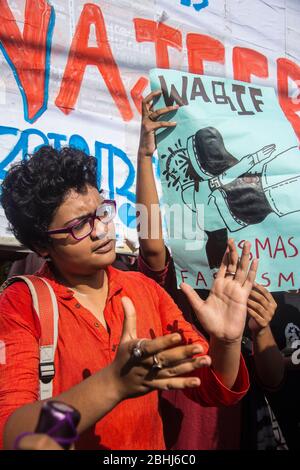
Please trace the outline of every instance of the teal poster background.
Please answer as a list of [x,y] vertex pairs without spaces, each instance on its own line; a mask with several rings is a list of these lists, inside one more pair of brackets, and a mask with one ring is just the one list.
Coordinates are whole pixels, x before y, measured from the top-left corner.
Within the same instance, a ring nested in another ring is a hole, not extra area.
[[293,129],[281,110],[274,89],[217,77],[202,76],[166,69],[155,69],[150,72],[151,90],[162,89],[163,93],[155,105],[155,109],[176,104],[180,105],[179,110],[161,118],[178,122],[175,128],[158,131],[157,136],[164,204],[177,212],[176,218],[169,217],[168,227],[169,241],[175,263],[178,284],[184,280],[196,288],[210,288],[214,274],[217,270],[228,238],[234,238],[240,250],[245,239],[252,243],[251,256],[259,259],[258,282],[272,291],[282,291],[300,288],[299,254],[300,244],[299,228],[300,214],[300,157],[299,144]]

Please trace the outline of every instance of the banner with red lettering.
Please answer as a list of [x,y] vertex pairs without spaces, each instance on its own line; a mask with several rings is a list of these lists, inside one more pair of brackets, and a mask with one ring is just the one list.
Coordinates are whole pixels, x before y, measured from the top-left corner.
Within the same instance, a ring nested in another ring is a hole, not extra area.
[[[278,91],[278,101],[296,136],[300,139],[300,105],[299,92],[300,70],[300,4],[298,0],[241,1],[237,0],[102,0],[87,2],[80,0],[0,0],[0,180],[4,178],[8,167],[45,143],[58,148],[67,145],[76,146],[95,156],[98,162],[98,177],[101,184],[118,202],[117,232],[121,238],[137,239],[135,228],[135,199],[136,157],[139,135],[141,100],[149,91],[149,70],[154,67],[175,69],[191,73],[230,78],[265,86],[272,86]],[[2,209],[0,215],[0,244],[14,244],[14,240],[8,229]],[[153,161],[158,183],[160,175],[156,156]]]

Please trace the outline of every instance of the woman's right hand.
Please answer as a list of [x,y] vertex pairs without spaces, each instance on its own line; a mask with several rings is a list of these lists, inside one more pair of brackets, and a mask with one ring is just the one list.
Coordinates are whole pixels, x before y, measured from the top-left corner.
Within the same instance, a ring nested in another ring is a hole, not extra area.
[[[113,377],[113,386],[117,388],[120,400],[126,398],[143,395],[154,390],[182,389],[196,387],[200,385],[200,379],[197,377],[183,377],[184,374],[192,373],[198,368],[211,365],[211,360],[209,356],[194,357],[204,352],[200,344],[195,344],[183,346],[181,336],[177,333],[151,339],[146,339],[141,342],[142,357],[138,359],[134,358],[132,352],[138,341],[136,334],[136,314],[134,306],[131,300],[127,297],[123,297],[122,301],[124,312],[124,320],[123,331],[117,354],[113,362],[109,367]],[[155,358],[161,366],[161,369],[153,368]]]
[[155,131],[161,128],[174,127],[176,126],[176,122],[172,121],[157,121],[160,117],[170,112],[178,109],[179,105],[170,106],[153,111],[153,99],[158,96],[163,92],[160,90],[156,90],[145,97],[142,102],[142,115],[140,135],[139,151],[138,152],[139,156],[143,156],[152,157],[152,156],[156,149],[155,135]]

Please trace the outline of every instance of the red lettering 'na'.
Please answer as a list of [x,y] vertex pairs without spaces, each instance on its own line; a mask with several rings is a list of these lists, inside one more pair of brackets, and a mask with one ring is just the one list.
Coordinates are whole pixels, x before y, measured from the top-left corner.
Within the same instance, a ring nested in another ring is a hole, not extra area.
[[[108,41],[104,19],[101,10],[98,5],[90,4],[85,4],[80,16],[70,50],[67,64],[62,81],[59,93],[56,99],[55,103],[65,114],[69,114],[72,109],[74,109],[80,90],[83,77],[87,65],[95,65],[101,73],[107,87],[119,110],[122,117],[126,122],[132,119],[133,115],[119,71],[118,67],[115,61]],[[97,47],[88,47],[91,24],[95,25],[95,30]]]

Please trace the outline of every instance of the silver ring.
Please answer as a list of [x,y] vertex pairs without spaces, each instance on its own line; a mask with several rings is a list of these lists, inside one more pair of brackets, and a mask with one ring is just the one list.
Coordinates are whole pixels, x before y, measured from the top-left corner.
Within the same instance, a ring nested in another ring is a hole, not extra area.
[[225,276],[228,275],[233,276],[233,278],[236,274],[236,272],[228,271],[226,271]]
[[161,363],[155,353],[153,356],[153,361],[152,370],[161,370],[163,368],[163,364]]
[[143,341],[145,341],[145,338],[138,340],[135,347],[132,350],[132,357],[135,359],[139,359],[143,356],[144,352],[141,347]]

